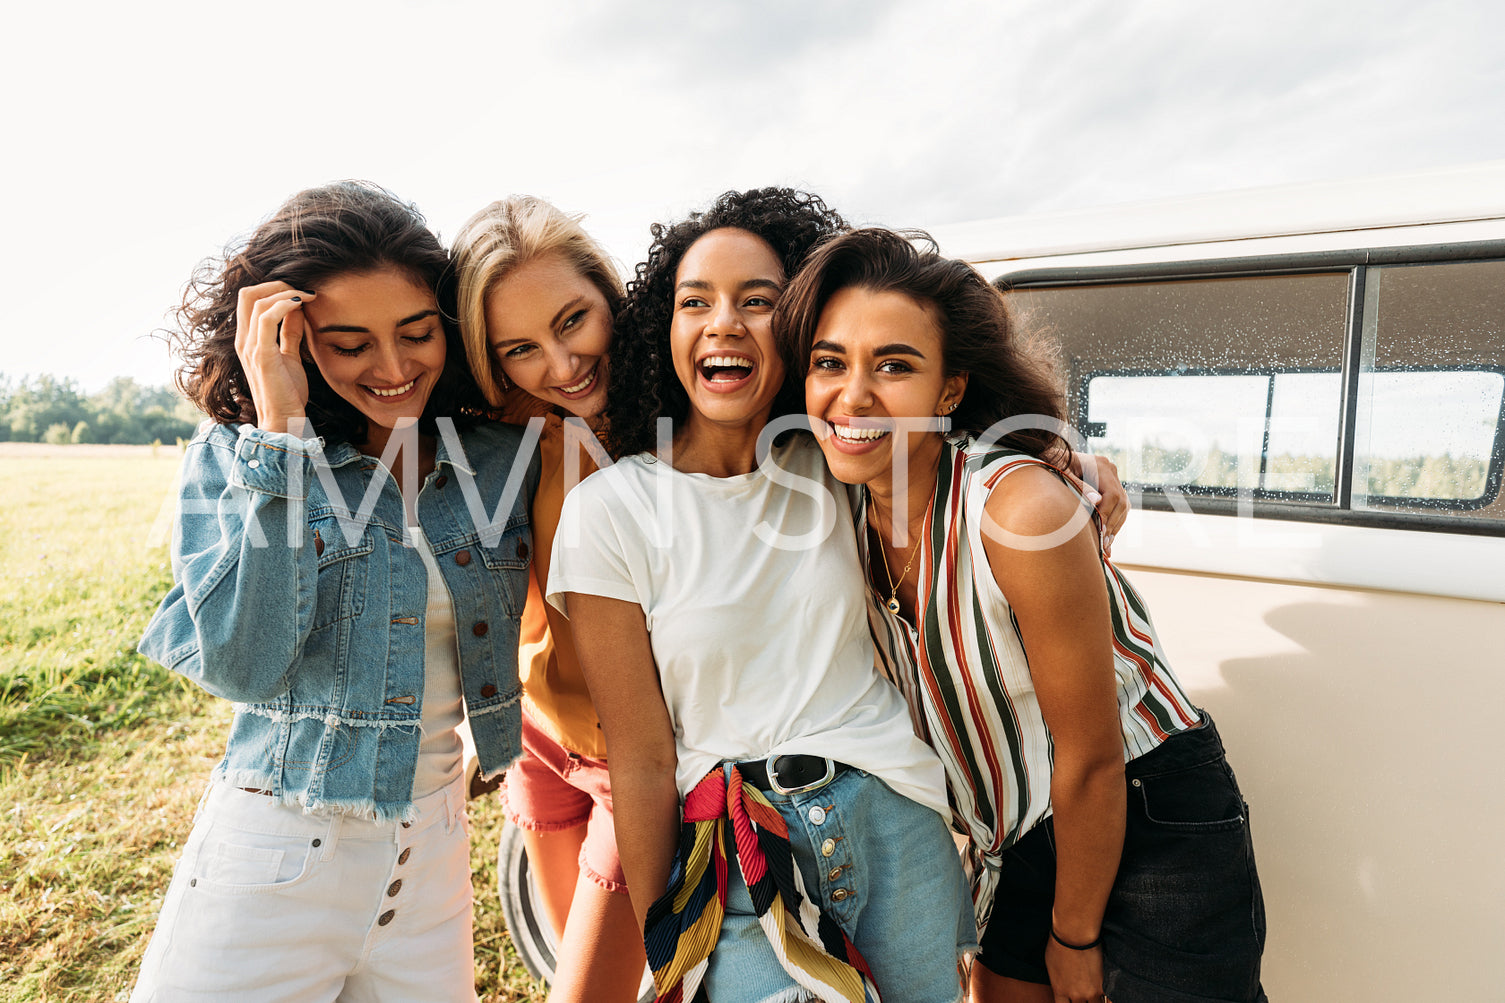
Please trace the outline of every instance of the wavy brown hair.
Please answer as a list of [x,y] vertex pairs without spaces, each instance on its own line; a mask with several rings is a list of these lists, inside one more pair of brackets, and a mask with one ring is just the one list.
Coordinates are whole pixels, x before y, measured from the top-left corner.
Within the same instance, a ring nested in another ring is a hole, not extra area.
[[[257,422],[256,406],[235,348],[238,295],[243,287],[279,280],[295,288],[316,293],[320,284],[335,276],[392,268],[436,293],[447,350],[445,365],[420,420],[420,429],[433,435],[435,418],[446,414],[461,428],[475,424],[487,411],[486,400],[465,366],[465,353],[455,320],[453,272],[448,254],[415,206],[368,182],[343,181],[298,192],[241,242],[231,244],[222,255],[202,262],[185,288],[170,341],[181,362],[176,378],[178,389],[213,420],[222,424]],[[368,435],[366,417],[330,388],[313,362],[304,360],[310,392],[306,413],[316,432],[327,440],[363,443]]]
[[[922,231],[898,232],[880,228],[862,228],[836,238],[818,248],[780,297],[773,318],[774,336],[792,379],[809,371],[812,346],[822,312],[833,295],[845,288],[898,292],[933,310],[940,330],[945,375],[968,374],[964,397],[950,416],[952,431],[981,435],[1001,420],[1020,415],[1042,415],[1061,421],[1064,414],[1064,400],[1047,367],[1034,357],[1017,336],[1002,295],[968,263],[940,256],[933,240]],[[1015,431],[999,440],[1006,445],[1058,463],[1070,460],[1069,445],[1054,432],[1034,428]]]

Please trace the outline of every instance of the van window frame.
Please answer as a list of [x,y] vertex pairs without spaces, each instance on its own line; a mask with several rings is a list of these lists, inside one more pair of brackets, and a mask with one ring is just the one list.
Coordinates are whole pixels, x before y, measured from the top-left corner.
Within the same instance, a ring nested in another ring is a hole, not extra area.
[[[1054,266],[1023,269],[1001,275],[992,282],[1000,291],[1241,277],[1268,277],[1347,271],[1348,295],[1340,376],[1339,436],[1332,501],[1312,502],[1290,496],[1297,493],[1259,490],[1230,494],[1219,491],[1171,486],[1179,505],[1159,486],[1145,485],[1136,500],[1146,510],[1173,511],[1188,507],[1195,513],[1234,515],[1241,504],[1252,505],[1253,516],[1297,521],[1505,537],[1505,519],[1476,519],[1454,513],[1477,511],[1495,502],[1505,478],[1505,394],[1502,400],[1482,498],[1471,500],[1374,497],[1369,504],[1445,510],[1447,514],[1353,507],[1353,484],[1367,270],[1377,266],[1442,264],[1505,259],[1505,239],[1256,255],[1240,257],[1083,266]],[[1462,367],[1437,366],[1435,371],[1484,371],[1505,373],[1505,365]],[[1085,422],[1086,382],[1079,388],[1079,422]],[[1086,376],[1133,375],[1127,371],[1096,371]],[[1425,367],[1374,370],[1421,372]],[[1207,372],[1242,372],[1232,369]]]

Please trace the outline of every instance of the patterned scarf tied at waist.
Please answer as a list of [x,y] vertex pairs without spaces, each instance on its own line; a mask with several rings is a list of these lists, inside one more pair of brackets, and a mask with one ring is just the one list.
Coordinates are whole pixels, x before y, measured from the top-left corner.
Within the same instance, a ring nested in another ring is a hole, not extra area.
[[735,766],[726,774],[720,765],[706,775],[686,797],[680,836],[666,893],[650,907],[646,919],[645,945],[660,1003],[686,1003],[696,997],[720,931],[727,893],[730,842],[760,923],[783,968],[796,983],[830,1003],[879,1003],[880,998],[868,965],[837,923],[807,894],[801,873],[794,861],[785,820],[757,787],[743,781]]

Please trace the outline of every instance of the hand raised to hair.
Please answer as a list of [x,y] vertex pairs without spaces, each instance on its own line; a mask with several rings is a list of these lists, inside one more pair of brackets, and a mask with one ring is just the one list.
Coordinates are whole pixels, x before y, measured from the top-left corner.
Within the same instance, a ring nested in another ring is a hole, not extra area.
[[268,431],[287,432],[290,419],[304,417],[308,398],[308,383],[299,349],[306,331],[306,321],[301,306],[315,294],[297,290],[283,282],[275,281],[244,287],[239,291],[235,345],[256,409],[258,427]]

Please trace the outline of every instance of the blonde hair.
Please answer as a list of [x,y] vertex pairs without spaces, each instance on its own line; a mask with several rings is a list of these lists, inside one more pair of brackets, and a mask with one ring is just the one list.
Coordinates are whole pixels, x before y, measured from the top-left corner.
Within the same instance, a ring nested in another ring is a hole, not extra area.
[[513,270],[551,252],[563,255],[566,261],[600,290],[614,318],[623,299],[623,286],[611,257],[582,229],[579,215],[567,214],[546,201],[532,196],[516,195],[492,203],[471,216],[454,240],[452,254],[457,274],[457,310],[461,337],[472,374],[491,404],[499,407],[507,384],[499,364],[490,349],[486,330],[485,303],[492,291]]

